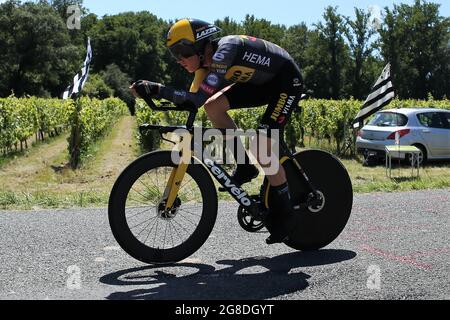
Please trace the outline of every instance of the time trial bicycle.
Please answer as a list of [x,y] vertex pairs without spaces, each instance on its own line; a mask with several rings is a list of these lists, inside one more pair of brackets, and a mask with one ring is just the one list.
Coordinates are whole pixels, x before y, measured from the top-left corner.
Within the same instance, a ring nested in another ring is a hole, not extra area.
[[[214,178],[239,204],[237,216],[240,227],[249,232],[255,232],[265,227],[271,232],[273,226],[264,223],[265,217],[272,212],[276,217],[276,194],[265,177],[258,195],[251,195],[233,181],[233,179],[219,163],[208,157],[195,157],[194,144],[190,143],[192,149],[187,152],[180,149],[155,151],[145,154],[126,167],[117,179],[110,194],[108,213],[110,226],[115,239],[126,252],[136,259],[149,264],[172,263],[180,261],[192,255],[205,243],[214,227],[218,210],[218,198]],[[353,194],[351,181],[347,171],[341,162],[330,153],[319,150],[308,150],[292,153],[280,136],[279,162],[285,169],[296,214],[296,231],[283,243],[292,248],[298,250],[316,250],[328,245],[343,231],[352,210]],[[193,125],[198,111],[195,107],[164,102],[158,106],[150,99],[146,99],[147,104],[155,111],[181,111],[190,112],[185,126],[166,126],[146,124],[140,126],[141,132],[155,130],[162,135],[172,133],[181,129],[188,133],[182,140],[192,138],[197,127]],[[174,161],[185,157],[190,161]]]

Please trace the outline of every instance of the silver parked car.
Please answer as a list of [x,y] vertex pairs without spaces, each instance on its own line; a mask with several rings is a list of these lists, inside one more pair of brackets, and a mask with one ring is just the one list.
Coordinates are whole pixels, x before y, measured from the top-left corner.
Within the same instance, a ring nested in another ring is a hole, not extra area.
[[399,136],[400,145],[414,145],[422,151],[420,162],[424,162],[428,159],[450,159],[450,110],[434,109],[406,108],[404,109],[393,109],[377,112],[371,120],[359,131],[356,143],[358,152],[366,155],[370,153],[375,154],[380,158],[384,158],[385,154],[385,146],[390,145],[395,145],[395,138],[397,131]]

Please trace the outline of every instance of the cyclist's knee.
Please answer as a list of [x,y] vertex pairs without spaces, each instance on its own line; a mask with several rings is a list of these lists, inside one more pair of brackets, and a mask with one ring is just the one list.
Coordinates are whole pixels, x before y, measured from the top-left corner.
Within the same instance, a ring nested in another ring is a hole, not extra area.
[[211,97],[205,102],[204,107],[206,112],[209,116],[218,114],[222,114],[226,113],[229,109],[229,104],[228,100],[225,95],[221,94],[220,95],[216,95]]

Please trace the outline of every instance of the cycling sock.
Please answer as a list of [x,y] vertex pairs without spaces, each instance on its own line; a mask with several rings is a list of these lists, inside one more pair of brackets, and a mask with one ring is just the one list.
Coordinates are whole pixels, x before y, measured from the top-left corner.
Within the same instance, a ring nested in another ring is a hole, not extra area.
[[271,186],[277,193],[278,195],[282,195],[287,193],[290,199],[289,192],[289,187],[287,181],[286,182],[278,186]]
[[292,209],[291,199],[289,191],[289,186],[287,182],[284,183],[284,184],[277,186],[272,186],[272,187],[275,191],[276,192],[281,204],[285,204],[285,206],[289,208],[290,205],[291,209]]

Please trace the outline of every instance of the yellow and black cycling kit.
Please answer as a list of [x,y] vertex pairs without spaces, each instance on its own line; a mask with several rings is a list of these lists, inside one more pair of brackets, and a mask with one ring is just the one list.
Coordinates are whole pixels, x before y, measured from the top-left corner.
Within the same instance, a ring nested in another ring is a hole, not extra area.
[[219,91],[233,84],[230,88],[222,93],[227,97],[231,108],[247,108],[268,105],[260,124],[273,128],[283,128],[300,99],[303,87],[302,77],[299,68],[287,51],[277,45],[255,37],[236,35],[232,35],[213,40],[214,55],[211,65],[206,72],[201,70],[198,72],[204,72],[204,80],[192,91],[179,90],[166,86],[161,86],[159,96],[175,103],[191,103],[198,107],[202,106],[207,99]]

